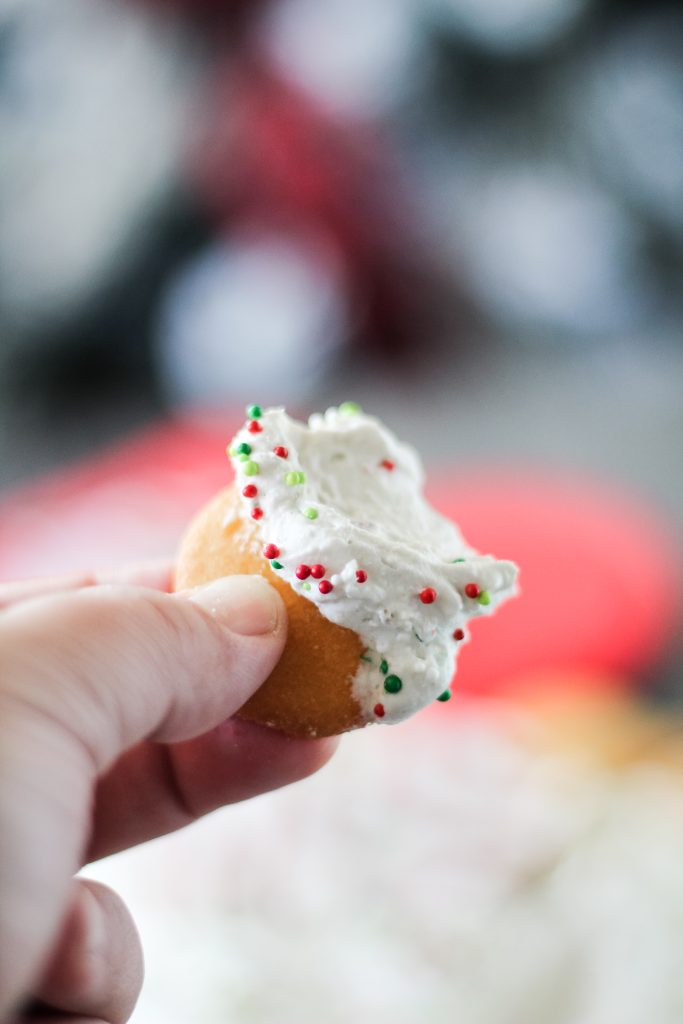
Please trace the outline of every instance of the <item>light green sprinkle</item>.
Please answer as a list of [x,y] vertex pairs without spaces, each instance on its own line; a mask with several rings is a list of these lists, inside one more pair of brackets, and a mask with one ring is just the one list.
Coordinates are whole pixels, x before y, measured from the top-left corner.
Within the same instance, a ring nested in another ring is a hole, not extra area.
[[271,567],[275,570],[280,570],[284,567],[283,566],[280,562],[276,560],[272,560],[270,563]]
[[241,442],[237,447],[237,451],[239,454],[250,455],[252,450],[251,445],[245,442]]
[[389,669],[388,663],[384,658],[379,665],[381,673],[385,675],[387,674]]
[[285,482],[287,486],[296,486],[305,482],[305,474],[300,471],[290,471],[285,476]]
[[304,510],[304,516],[310,520],[314,520],[318,518],[318,509],[311,507]]
[[450,690],[448,689],[438,696],[437,700],[441,702],[446,702],[450,700],[452,695]]
[[242,462],[246,462],[250,461],[250,455],[245,453],[243,453],[239,455],[239,460]]
[[478,595],[477,599],[478,603],[482,605],[489,605],[491,601],[490,595],[488,591],[484,590]]
[[232,445],[228,447],[227,452],[228,450],[228,454],[231,458],[235,458],[238,454],[238,451],[236,446]]
[[252,461],[248,461],[243,464],[243,471],[246,476],[251,476],[258,475],[260,471],[260,468],[257,462]]
[[302,589],[306,591],[310,591],[311,589],[311,584],[306,582],[302,583]]
[[259,419],[262,415],[262,408],[258,405],[251,405],[246,408],[246,414],[249,419]]
[[358,403],[351,401],[344,401],[339,407],[339,412],[345,415],[357,415],[362,413],[362,408]]

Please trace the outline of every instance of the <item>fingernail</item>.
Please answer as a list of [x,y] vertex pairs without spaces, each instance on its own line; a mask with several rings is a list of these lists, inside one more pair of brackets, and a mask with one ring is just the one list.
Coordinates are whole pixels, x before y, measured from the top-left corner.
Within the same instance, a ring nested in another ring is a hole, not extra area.
[[212,582],[194,591],[189,595],[189,599],[198,604],[234,633],[246,636],[253,636],[267,634],[273,632],[277,626],[280,610],[280,604],[277,594],[269,584],[260,576],[229,576]]

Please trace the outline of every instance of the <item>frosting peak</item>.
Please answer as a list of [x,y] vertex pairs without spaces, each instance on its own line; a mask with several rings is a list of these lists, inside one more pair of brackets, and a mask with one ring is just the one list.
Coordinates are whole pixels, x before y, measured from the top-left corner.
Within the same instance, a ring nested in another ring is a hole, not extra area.
[[424,475],[417,451],[397,439],[377,418],[365,414],[353,402],[311,416],[307,425],[291,419],[282,408],[247,410],[252,419],[238,432],[229,449],[243,501],[244,514],[255,520],[263,556],[270,559],[272,569],[331,621],[358,633],[366,647],[352,685],[366,721],[399,722],[436,698],[446,699],[457,650],[464,638],[468,618],[489,613],[515,591],[516,567],[511,563],[480,555],[467,545],[456,526],[429,506],[422,493]]

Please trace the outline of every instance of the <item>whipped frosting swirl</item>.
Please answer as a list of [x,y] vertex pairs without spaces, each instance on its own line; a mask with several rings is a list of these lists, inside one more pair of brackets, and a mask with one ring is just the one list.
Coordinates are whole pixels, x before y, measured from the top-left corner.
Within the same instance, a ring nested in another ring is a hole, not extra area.
[[315,603],[326,619],[356,632],[366,647],[351,685],[365,722],[395,723],[406,718],[435,699],[448,699],[458,649],[467,638],[466,627],[469,618],[489,614],[515,591],[517,571],[515,564],[479,554],[466,544],[457,527],[429,506],[423,495],[424,472],[415,449],[399,441],[378,419],[364,413],[353,402],[311,416],[307,425],[290,418],[283,408],[249,408],[249,421],[236,435],[229,449],[245,516],[253,520],[262,555],[270,560],[271,566],[300,596]]

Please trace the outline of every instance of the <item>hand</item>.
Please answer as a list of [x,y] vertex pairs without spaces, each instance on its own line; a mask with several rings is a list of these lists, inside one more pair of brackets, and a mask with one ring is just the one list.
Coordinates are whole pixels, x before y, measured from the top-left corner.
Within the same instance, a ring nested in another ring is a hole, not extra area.
[[181,596],[167,593],[171,570],[139,570],[114,583],[79,577],[0,586],[0,1021],[6,1021],[22,1000],[34,1023],[57,1009],[71,1022],[123,1022],[132,1012],[142,981],[142,954],[134,924],[121,899],[103,885],[72,877],[84,863],[184,826],[210,810],[286,784],[316,771],[332,754],[336,741],[293,740],[275,731],[230,718],[266,678],[282,653],[287,621],[280,597],[261,577],[230,577]]

